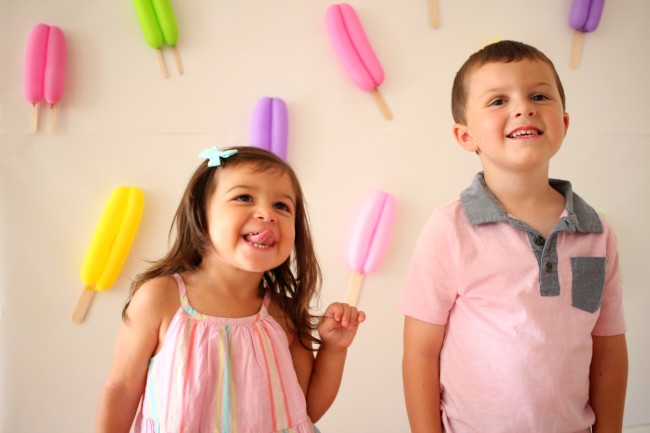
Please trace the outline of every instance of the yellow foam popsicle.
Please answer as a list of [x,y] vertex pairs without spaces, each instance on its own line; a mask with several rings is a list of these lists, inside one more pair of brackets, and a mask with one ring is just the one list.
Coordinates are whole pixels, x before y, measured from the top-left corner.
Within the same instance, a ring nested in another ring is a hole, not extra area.
[[120,186],[113,191],[105,207],[82,266],[81,278],[85,286],[72,314],[73,323],[81,323],[84,318],[96,291],[103,291],[109,289],[118,276],[129,251],[139,225],[144,205],[144,197],[142,191],[136,187]]

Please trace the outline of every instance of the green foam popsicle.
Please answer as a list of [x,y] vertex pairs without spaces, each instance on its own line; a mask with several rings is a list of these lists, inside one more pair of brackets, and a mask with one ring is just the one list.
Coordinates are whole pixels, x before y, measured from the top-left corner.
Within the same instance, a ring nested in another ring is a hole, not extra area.
[[179,37],[178,27],[172,6],[170,0],[134,0],[134,4],[137,16],[144,34],[147,44],[157,50],[157,56],[163,77],[167,78],[168,74],[162,58],[161,50],[163,45],[171,46],[174,50],[174,54],[178,71],[182,76],[183,70],[178,52],[175,48]]

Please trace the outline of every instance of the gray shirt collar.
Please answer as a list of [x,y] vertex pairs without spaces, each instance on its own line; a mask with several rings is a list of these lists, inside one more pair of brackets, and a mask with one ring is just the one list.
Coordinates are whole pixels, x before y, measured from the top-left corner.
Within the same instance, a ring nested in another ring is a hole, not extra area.
[[[511,222],[512,218],[508,214],[494,194],[490,191],[485,182],[484,176],[482,172],[476,174],[470,186],[461,193],[460,201],[471,224],[476,225],[497,222]],[[567,224],[570,231],[575,231],[585,233],[602,233],[602,226],[598,213],[580,197],[572,191],[572,187],[569,181],[549,179],[549,184],[564,196],[566,201],[566,211],[568,215],[563,217]]]

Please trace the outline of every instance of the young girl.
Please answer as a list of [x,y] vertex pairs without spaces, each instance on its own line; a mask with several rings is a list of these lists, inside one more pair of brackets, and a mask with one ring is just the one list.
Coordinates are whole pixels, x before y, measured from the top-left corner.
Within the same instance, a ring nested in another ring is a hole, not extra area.
[[[134,281],[116,343],[114,361],[100,399],[95,432],[129,432],[136,413],[135,432],[238,432],[261,433],[284,432],[311,433],[317,431],[313,425],[329,408],[338,392],[347,350],[366,315],[350,305],[335,303],[329,306],[320,320],[309,313],[309,306],[321,283],[321,275],[312,244],[302,191],[293,169],[272,153],[253,147],[239,147],[221,151],[214,147],[201,153],[209,161],[200,165],[189,182],[172,224],[176,236],[169,252]],[[314,357],[313,343],[320,344]],[[320,339],[312,334],[317,329]]]

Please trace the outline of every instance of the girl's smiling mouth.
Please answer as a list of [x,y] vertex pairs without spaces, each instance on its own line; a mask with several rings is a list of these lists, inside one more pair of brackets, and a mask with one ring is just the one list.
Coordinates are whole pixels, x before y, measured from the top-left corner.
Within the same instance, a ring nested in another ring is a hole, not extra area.
[[252,232],[245,235],[243,237],[247,242],[255,247],[264,249],[272,247],[276,242],[276,237],[272,230],[267,228],[259,232]]

